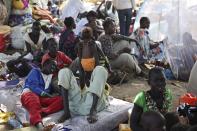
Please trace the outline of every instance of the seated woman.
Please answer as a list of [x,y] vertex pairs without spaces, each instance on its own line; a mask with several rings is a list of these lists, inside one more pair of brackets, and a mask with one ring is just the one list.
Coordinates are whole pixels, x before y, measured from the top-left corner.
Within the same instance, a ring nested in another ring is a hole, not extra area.
[[17,59],[8,61],[7,64],[8,70],[12,73],[16,73],[19,77],[23,77],[27,76],[27,75],[30,71],[32,69],[32,65],[35,65],[33,64],[29,64],[33,62],[34,63],[38,66],[40,66],[41,60],[43,54],[42,48],[44,43],[45,45],[46,39],[45,34],[41,32],[41,26],[40,22],[37,21],[33,23],[32,28],[32,32],[25,34],[24,38],[25,42],[24,54],[23,54],[18,58]]
[[60,37],[59,44],[59,50],[63,52],[73,60],[77,57],[77,55],[75,51],[75,47],[77,42],[76,41],[76,37],[73,31],[73,28],[74,30],[76,26],[75,23],[74,19],[71,17],[66,17],[64,21],[64,23],[66,27],[66,28],[62,33]]
[[[93,30],[89,27],[87,27],[83,29],[82,34],[82,38],[83,40],[79,43],[78,52],[79,59],[80,65],[80,78],[81,88],[84,88],[85,84],[88,86],[89,86],[89,82],[90,80],[91,74],[95,67],[100,64],[99,58],[101,54],[101,56],[102,58],[107,59],[102,51],[101,48],[99,48],[94,40],[92,39],[93,35]],[[110,71],[110,66],[108,62],[108,68]],[[109,60],[105,60],[107,61]]]
[[143,91],[137,94],[134,101],[134,107],[131,116],[130,126],[133,131],[144,131],[141,126],[140,124],[141,116],[143,112],[152,111],[156,111],[161,113],[164,114],[168,112],[171,106],[172,102],[172,98],[171,91],[165,87],[166,85],[166,81],[163,73],[161,68],[156,67],[152,69],[151,69],[149,73],[148,80],[148,84],[150,85],[151,89],[147,91]]
[[59,111],[63,109],[62,97],[60,96],[54,96],[50,95],[53,93],[52,90],[51,83],[52,79],[52,75],[57,69],[56,63],[53,61],[49,59],[44,62],[42,67],[41,70],[37,68],[33,68],[26,78],[23,90],[21,97],[21,101],[22,105],[26,108],[29,113],[30,119],[30,124],[36,126],[39,130],[43,130],[44,127],[42,123],[42,117]]

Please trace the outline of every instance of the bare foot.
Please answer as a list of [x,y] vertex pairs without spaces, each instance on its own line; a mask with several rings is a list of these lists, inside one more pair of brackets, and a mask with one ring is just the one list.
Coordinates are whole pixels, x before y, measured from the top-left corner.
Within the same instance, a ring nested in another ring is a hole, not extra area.
[[87,119],[89,123],[94,123],[98,120],[98,116],[95,114],[98,112],[94,111],[89,115],[89,117]]
[[58,121],[59,123],[63,123],[63,122],[71,117],[70,115],[63,114]]

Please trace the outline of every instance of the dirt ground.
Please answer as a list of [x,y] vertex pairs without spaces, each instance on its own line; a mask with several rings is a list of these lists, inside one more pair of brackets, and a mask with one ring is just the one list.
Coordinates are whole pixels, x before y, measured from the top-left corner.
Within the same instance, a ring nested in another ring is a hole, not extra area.
[[[147,85],[146,79],[142,78],[136,78],[129,81],[129,82],[125,84],[112,86],[112,89],[111,96],[130,102],[132,102],[134,99],[137,93],[144,90],[148,90],[149,88],[148,83]],[[177,106],[178,106],[179,101],[179,97],[185,93],[186,93],[186,87],[187,83],[176,81],[167,81],[167,83],[166,87],[170,89],[172,91],[173,99],[173,106],[172,111],[175,111]]]

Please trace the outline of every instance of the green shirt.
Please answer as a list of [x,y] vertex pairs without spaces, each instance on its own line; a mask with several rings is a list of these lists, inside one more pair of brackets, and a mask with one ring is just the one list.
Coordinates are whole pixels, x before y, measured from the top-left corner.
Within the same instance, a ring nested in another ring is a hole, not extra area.
[[[156,104],[155,102],[151,103],[151,106],[149,102],[149,106],[146,98],[146,92],[142,91],[143,92],[138,93],[135,98],[134,100],[134,104],[136,104],[142,108],[143,108],[143,112],[146,112],[152,110],[157,110],[155,111],[159,110],[155,108],[157,108],[155,104]],[[165,101],[163,107],[166,111],[169,111],[171,107],[172,103],[172,95],[170,90],[168,89],[166,89],[165,94]]]

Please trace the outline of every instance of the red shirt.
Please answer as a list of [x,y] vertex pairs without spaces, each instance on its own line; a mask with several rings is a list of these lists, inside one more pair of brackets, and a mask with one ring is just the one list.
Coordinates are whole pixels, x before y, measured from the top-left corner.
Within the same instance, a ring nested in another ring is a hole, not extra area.
[[[61,51],[57,51],[56,57],[55,60],[57,62],[57,66],[60,70],[61,69],[65,67],[65,65],[70,65],[72,62],[72,60],[62,52]],[[47,60],[51,58],[47,52],[42,58],[42,63],[41,61],[42,64]]]

